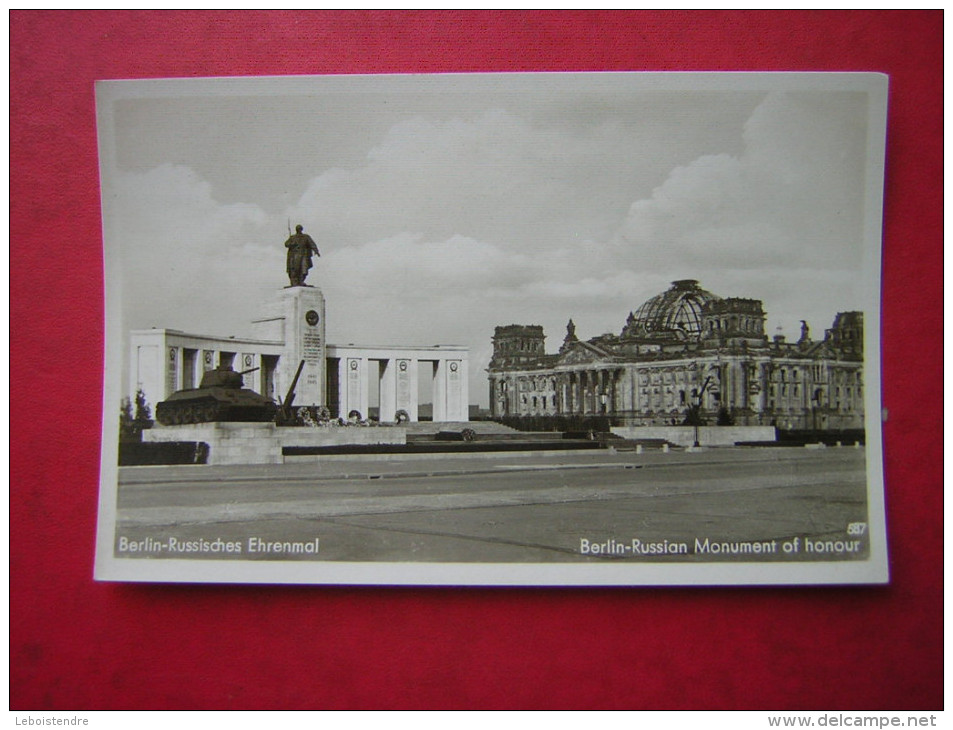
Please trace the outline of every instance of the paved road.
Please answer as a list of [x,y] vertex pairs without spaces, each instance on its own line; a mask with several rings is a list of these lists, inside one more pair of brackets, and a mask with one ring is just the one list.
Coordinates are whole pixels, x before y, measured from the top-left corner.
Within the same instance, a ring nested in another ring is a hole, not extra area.
[[[867,557],[867,541],[847,536],[847,524],[867,521],[864,450],[851,448],[815,450],[778,448],[774,449],[715,449],[699,453],[623,453],[597,452],[416,459],[338,458],[274,466],[222,467],[139,467],[120,470],[118,546],[126,546],[121,557],[169,557],[169,538],[179,551],[188,543],[219,540],[241,546],[240,559],[480,562],[579,562],[617,559],[690,562],[736,560],[841,560]],[[260,550],[272,542],[312,545],[319,539],[319,554],[292,554],[286,545]],[[174,558],[229,558],[232,554],[177,552]],[[798,538],[799,553],[783,555],[780,542]],[[251,538],[257,539],[258,552],[248,552]],[[811,540],[817,549],[807,553],[804,540]],[[130,544],[145,550],[129,552]]]

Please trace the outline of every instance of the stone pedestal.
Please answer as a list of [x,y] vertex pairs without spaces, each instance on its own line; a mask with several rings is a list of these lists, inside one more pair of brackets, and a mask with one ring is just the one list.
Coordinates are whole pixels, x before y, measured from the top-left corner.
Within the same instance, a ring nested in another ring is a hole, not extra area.
[[321,288],[309,286],[283,288],[266,306],[261,317],[252,322],[253,337],[266,340],[278,340],[284,342],[284,350],[279,360],[276,372],[277,393],[284,399],[293,380],[297,369],[303,359],[304,365],[295,388],[294,405],[326,405],[326,373],[325,301]]
[[282,428],[266,422],[217,422],[209,423],[157,427],[143,431],[143,441],[148,443],[171,442],[197,442],[207,444],[209,448],[208,465],[255,464],[284,464],[283,447],[322,447],[352,445],[406,445],[407,428],[394,427],[370,427]]
[[143,442],[193,441],[207,444],[209,448],[208,464],[213,465],[242,464],[279,464],[283,462],[277,427],[273,423],[261,422],[220,422],[159,427],[143,431]]

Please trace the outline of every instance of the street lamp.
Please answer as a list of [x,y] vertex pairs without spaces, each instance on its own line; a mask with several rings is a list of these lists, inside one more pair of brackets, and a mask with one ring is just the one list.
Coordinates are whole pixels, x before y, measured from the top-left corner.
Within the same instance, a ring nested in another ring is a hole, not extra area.
[[699,435],[700,419],[700,415],[703,396],[712,379],[712,375],[708,375],[705,380],[695,399],[695,403],[692,407],[693,447],[700,447]]

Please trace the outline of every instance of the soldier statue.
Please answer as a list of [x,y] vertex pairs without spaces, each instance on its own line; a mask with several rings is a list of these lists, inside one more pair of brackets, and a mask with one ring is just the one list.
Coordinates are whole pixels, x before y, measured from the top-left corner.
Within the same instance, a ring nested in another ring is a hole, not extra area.
[[307,234],[303,233],[303,226],[299,224],[296,228],[296,232],[288,238],[285,244],[287,251],[286,269],[290,282],[290,286],[305,286],[305,280],[312,265],[312,255],[320,257],[319,251],[313,239]]

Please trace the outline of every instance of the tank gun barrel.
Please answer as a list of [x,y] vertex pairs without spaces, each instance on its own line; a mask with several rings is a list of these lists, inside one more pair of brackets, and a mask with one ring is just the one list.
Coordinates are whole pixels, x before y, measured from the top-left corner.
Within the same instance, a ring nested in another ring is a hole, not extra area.
[[295,396],[295,389],[299,380],[302,370],[305,364],[305,360],[302,359],[299,364],[296,372],[281,408],[283,418],[290,421],[292,417],[292,406]]

